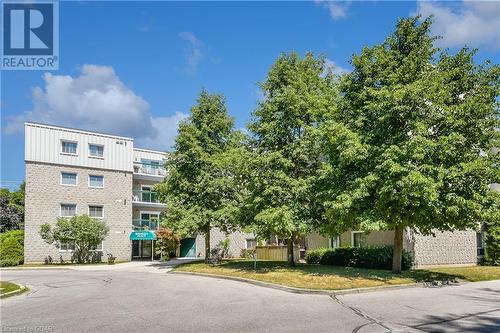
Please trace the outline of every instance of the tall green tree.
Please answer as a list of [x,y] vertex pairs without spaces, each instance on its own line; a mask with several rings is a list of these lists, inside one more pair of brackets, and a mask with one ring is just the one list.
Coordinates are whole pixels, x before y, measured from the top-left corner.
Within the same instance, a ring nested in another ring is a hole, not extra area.
[[24,229],[24,207],[25,185],[24,181],[20,186],[18,190],[11,192],[7,189],[0,189],[0,232],[4,232],[10,230]]
[[162,223],[181,236],[187,236],[196,233],[205,234],[205,257],[208,261],[210,255],[210,235],[212,228],[217,227],[226,232],[230,232],[237,222],[232,219],[234,209],[231,208],[235,189],[231,186],[233,182],[225,171],[225,164],[222,158],[235,143],[233,128],[233,119],[228,115],[224,96],[217,94],[210,94],[203,90],[197,100],[197,104],[191,108],[191,115],[184,121],[180,125],[173,152],[170,155],[166,164],[168,175],[163,183],[156,185],[160,200],[167,204],[167,213]]
[[293,246],[300,235],[309,231],[322,220],[323,210],[314,190],[314,186],[321,162],[317,142],[317,128],[335,109],[336,90],[333,75],[322,58],[315,58],[311,53],[302,58],[295,53],[281,55],[273,65],[261,86],[264,98],[254,112],[249,128],[253,140],[251,152],[256,156],[251,160],[254,167],[249,185],[250,194],[247,204],[243,206],[245,214],[253,219],[254,229],[261,235],[275,235],[288,240],[288,263],[294,266]]
[[394,31],[382,44],[364,48],[361,53],[352,57],[353,70],[344,80],[341,87],[342,100],[341,110],[336,117],[323,125],[324,151],[327,162],[323,174],[326,214],[329,223],[323,226],[330,232],[341,232],[351,228],[370,230],[395,230],[393,272],[400,272],[404,230],[407,228],[423,234],[431,234],[435,231],[462,230],[476,227],[478,222],[492,219],[491,209],[498,200],[488,188],[489,183],[499,183],[499,156],[492,148],[499,145],[499,109],[496,101],[499,91],[499,66],[488,64],[476,66],[473,60],[474,51],[463,48],[454,55],[438,50],[433,46],[436,39],[430,36],[431,19],[421,20],[417,17],[399,20]]

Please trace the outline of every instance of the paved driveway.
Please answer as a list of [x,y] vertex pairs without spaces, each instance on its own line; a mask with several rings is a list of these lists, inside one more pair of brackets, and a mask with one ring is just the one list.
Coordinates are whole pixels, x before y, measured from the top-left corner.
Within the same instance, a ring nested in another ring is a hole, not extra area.
[[28,285],[31,290],[28,294],[1,300],[1,330],[11,332],[38,327],[43,327],[52,332],[130,332],[361,332],[397,332],[447,331],[493,332],[499,324],[500,312],[498,301],[500,293],[500,281],[496,281],[435,289],[420,288],[341,296],[336,299],[323,295],[300,295],[256,286],[240,282],[195,276],[168,274],[152,274],[152,267],[141,269],[139,265],[122,266],[114,269],[82,270],[21,270],[0,272],[2,280],[12,280]]

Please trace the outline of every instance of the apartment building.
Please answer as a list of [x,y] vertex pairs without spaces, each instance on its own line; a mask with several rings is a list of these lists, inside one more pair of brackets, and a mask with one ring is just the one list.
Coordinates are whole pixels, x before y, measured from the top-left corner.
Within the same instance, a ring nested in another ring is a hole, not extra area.
[[[25,123],[25,158],[26,180],[25,215],[25,263],[42,262],[50,256],[53,261],[70,260],[75,244],[63,244],[58,248],[43,241],[39,233],[41,225],[45,223],[55,224],[58,218],[86,214],[94,218],[102,219],[110,229],[108,236],[95,250],[104,260],[109,252],[119,260],[145,259],[150,260],[157,259],[153,250],[156,237],[154,231],[158,228],[160,212],[165,211],[165,205],[159,202],[153,186],[162,181],[166,174],[164,163],[167,156],[165,152],[136,148],[132,138],[35,123]],[[180,256],[189,257],[202,256],[204,252],[204,238],[199,234],[182,240],[179,252]],[[236,232],[230,235],[230,254],[238,257],[242,249],[252,244],[253,235]],[[215,245],[228,236],[217,230],[213,230],[210,241]]]

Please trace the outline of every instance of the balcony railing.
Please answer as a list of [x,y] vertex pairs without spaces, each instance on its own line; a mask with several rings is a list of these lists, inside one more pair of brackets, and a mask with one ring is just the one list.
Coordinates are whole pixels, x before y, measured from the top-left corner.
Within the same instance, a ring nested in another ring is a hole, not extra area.
[[132,222],[132,226],[133,230],[157,230],[158,228],[158,220],[153,220],[137,219],[133,219]]
[[161,165],[142,162],[134,162],[134,173],[140,174],[144,174],[158,176],[165,176],[166,174],[166,170]]
[[153,191],[149,191],[137,190],[133,192],[133,202],[155,203],[160,203],[157,197],[157,193]]

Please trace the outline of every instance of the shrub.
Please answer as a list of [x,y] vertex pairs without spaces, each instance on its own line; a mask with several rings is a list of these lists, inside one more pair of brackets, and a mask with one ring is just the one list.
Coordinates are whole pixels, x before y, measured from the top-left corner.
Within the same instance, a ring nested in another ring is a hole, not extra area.
[[319,264],[321,259],[325,252],[329,251],[329,249],[327,248],[319,248],[314,250],[308,251],[306,252],[305,259],[306,263],[311,264]]
[[180,237],[174,233],[171,229],[162,227],[161,227],[155,232],[157,239],[155,246],[156,253],[160,253],[162,259],[167,261],[171,258],[172,254],[175,256],[175,253],[180,244]]
[[64,218],[59,218],[54,227],[47,223],[40,226],[40,234],[47,244],[54,244],[59,248],[64,243],[75,243],[75,250],[72,256],[77,263],[84,263],[92,261],[92,249],[101,243],[105,238],[109,232],[109,228],[103,221],[84,215],[78,215],[68,219]]
[[0,234],[0,266],[4,267],[7,266],[15,266],[23,263],[24,255],[24,248],[23,244],[24,240],[24,232],[21,230],[15,230]]
[[[377,269],[385,269],[390,270],[392,266],[393,246],[382,246],[380,247],[344,247],[333,249],[320,249],[311,251],[306,254],[306,262],[310,264],[317,263],[324,265],[328,265]],[[412,257],[410,252],[403,250],[402,269],[406,270],[411,268],[413,263]]]
[[249,259],[253,259],[256,250],[254,249],[242,249],[240,255],[241,258]]

